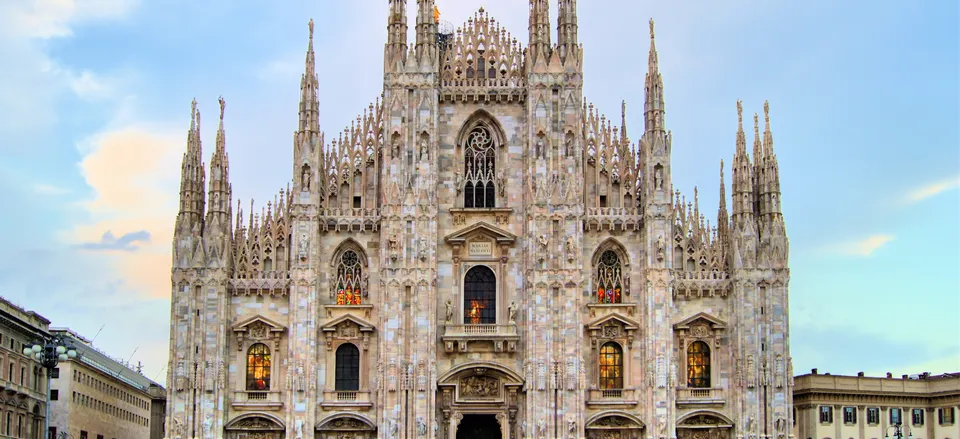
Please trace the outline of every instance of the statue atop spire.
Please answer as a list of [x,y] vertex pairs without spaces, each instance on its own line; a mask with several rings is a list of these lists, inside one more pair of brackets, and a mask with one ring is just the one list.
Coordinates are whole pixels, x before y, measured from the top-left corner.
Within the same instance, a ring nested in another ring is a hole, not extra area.
[[221,127],[224,118],[225,106],[225,101],[222,95],[218,98],[218,100],[220,107],[220,115]]
[[314,34],[314,22],[312,18],[311,18],[308,23],[309,33],[309,39],[312,43],[313,40]]
[[743,113],[742,101],[738,99],[736,104],[737,106],[738,126],[740,131],[742,131]]

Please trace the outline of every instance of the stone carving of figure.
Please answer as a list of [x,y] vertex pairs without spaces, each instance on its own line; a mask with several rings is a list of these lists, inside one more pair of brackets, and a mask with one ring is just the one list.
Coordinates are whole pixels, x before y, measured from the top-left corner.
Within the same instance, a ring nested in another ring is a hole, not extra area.
[[418,258],[422,261],[426,261],[428,252],[428,247],[427,238],[420,238],[418,241]]
[[657,255],[658,261],[663,261],[664,259],[664,254],[665,250],[664,247],[665,245],[663,236],[662,234],[658,236],[657,243]]
[[657,388],[665,388],[667,385],[666,381],[667,379],[667,373],[665,361],[663,355],[659,354],[657,357]]
[[746,431],[749,432],[753,430],[753,422],[754,420],[752,416],[748,416],[747,421],[747,426]]
[[654,179],[655,177],[655,189],[659,190],[663,189],[663,181],[662,168],[656,168]]
[[567,419],[568,432],[572,433],[576,433],[575,432],[577,428],[577,422],[575,417],[571,416]]
[[449,324],[450,323],[452,322],[453,316],[453,304],[451,300],[452,299],[447,299],[445,303],[445,322]]
[[661,413],[662,414],[657,415],[659,432],[661,437],[665,437],[666,432],[667,428],[666,415]]
[[568,135],[566,139],[565,146],[565,156],[569,157],[573,155],[573,137]]
[[300,238],[298,245],[298,254],[299,258],[303,263],[307,260],[309,252],[309,239],[307,233],[301,233]]
[[510,323],[516,323],[517,306],[515,302],[511,301],[510,305],[508,307],[508,319]]
[[399,256],[399,236],[395,233],[390,236],[388,243],[388,247],[389,255],[392,260],[397,260]]
[[520,437],[525,439],[527,427],[527,422],[525,421],[521,421],[520,426]]
[[537,139],[535,151],[535,157],[537,158],[541,158],[545,155],[543,138],[542,137],[538,137]]
[[305,379],[304,366],[302,361],[298,361],[296,367],[296,372],[295,383],[296,391],[301,392],[305,392]]
[[576,249],[576,245],[574,237],[572,235],[567,238],[565,245],[566,257],[569,262],[573,262],[575,259]]
[[426,137],[422,137],[420,142],[419,149],[419,160],[426,160],[428,157],[428,142]]
[[388,438],[393,439],[395,438],[398,431],[398,426],[397,422],[393,419],[389,419],[388,422],[388,429],[387,427]]
[[496,183],[498,192],[501,197],[505,196],[506,180],[505,170],[501,167],[497,172]]
[[547,235],[542,234],[537,237],[537,257],[539,261],[543,261],[547,253],[547,249],[549,241]]
[[303,429],[304,421],[301,419],[297,419],[295,422],[295,429],[296,439],[303,439]]
[[304,166],[301,173],[301,190],[306,191],[310,191],[311,182],[310,167]]
[[176,373],[175,386],[175,390],[179,392],[185,390],[187,386],[187,380],[184,362],[181,360],[177,366]]
[[394,158],[398,158],[400,153],[401,146],[401,142],[399,138],[399,136],[398,136],[396,137],[395,137],[392,143],[393,156]]
[[464,182],[463,176],[460,171],[456,171],[455,173],[454,180],[455,190],[458,195],[463,192]]
[[546,430],[545,420],[541,419],[537,421],[537,436],[541,438],[545,436]]
[[416,421],[417,425],[417,433],[419,437],[422,437],[426,435],[427,427],[424,419],[421,415],[419,418],[418,416]]
[[212,428],[213,418],[211,414],[207,414],[204,419],[203,423],[203,427],[204,437],[209,439],[213,437]]
[[786,422],[785,422],[784,418],[780,417],[778,417],[775,422],[775,428],[778,433],[783,433],[784,431]]
[[362,294],[365,298],[369,296],[369,274],[367,271],[363,271],[361,275],[361,286]]
[[775,386],[778,388],[782,388],[784,385],[784,366],[782,356],[778,355],[776,359],[775,368]]

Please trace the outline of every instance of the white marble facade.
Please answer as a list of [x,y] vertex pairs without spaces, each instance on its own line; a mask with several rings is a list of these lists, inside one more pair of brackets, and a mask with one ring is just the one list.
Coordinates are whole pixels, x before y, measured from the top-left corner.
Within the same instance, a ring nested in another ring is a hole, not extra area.
[[221,102],[220,127],[209,169],[204,169],[195,101],[182,170],[181,197],[174,248],[167,434],[173,438],[510,438],[781,439],[792,414],[788,325],[788,243],[780,209],[778,168],[766,105],[764,131],[755,115],[753,154],[748,156],[741,115],[733,162],[731,214],[720,175],[721,200],[714,226],[701,213],[696,194],[689,200],[675,191],[671,175],[671,136],[665,125],[663,89],[650,22],[649,70],[644,83],[623,84],[647,90],[638,142],[628,136],[625,104],[619,122],[602,115],[582,97],[582,48],[577,41],[576,0],[560,0],[555,44],[547,0],[530,0],[529,44],[523,48],[481,8],[453,35],[439,35],[432,0],[418,0],[414,44],[407,44],[406,0],[390,0],[383,94],[342,134],[326,136],[319,131],[317,81],[337,81],[315,70],[311,23],[290,186],[257,214],[232,203]]

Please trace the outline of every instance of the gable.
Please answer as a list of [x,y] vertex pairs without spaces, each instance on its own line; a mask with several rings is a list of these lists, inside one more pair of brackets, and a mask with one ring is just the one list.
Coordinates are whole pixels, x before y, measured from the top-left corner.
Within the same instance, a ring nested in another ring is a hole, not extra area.
[[726,323],[719,319],[705,312],[700,312],[673,325],[675,330],[689,330],[691,327],[699,325],[705,325],[714,330],[725,329]]
[[286,327],[263,316],[257,315],[241,322],[232,327],[234,332],[248,332],[253,333],[262,332],[264,336],[267,333],[280,333],[286,331]]
[[611,313],[600,317],[585,325],[587,330],[593,330],[602,331],[604,327],[614,326],[621,327],[625,330],[631,331],[639,329],[639,323],[634,320],[622,315],[618,313]]
[[508,244],[512,243],[516,240],[516,236],[511,233],[483,221],[481,221],[444,237],[445,242],[452,244],[463,244],[469,239],[474,239],[484,237],[495,241],[499,244]]
[[358,331],[360,333],[373,332],[375,328],[372,324],[350,314],[346,314],[322,325],[320,330],[325,333],[342,333],[354,330]]

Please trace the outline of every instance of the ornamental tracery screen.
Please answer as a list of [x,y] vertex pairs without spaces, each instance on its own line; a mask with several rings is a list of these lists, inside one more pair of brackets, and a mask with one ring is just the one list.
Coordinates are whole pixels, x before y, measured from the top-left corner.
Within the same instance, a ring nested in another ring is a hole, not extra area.
[[467,137],[464,154],[464,169],[465,173],[464,184],[464,208],[495,208],[496,152],[495,145],[489,129],[483,126],[476,126]]
[[247,365],[246,388],[249,391],[265,391],[270,390],[271,370],[271,354],[269,349],[264,343],[257,343],[249,348],[247,358]]
[[622,303],[623,279],[623,273],[622,264],[617,254],[612,250],[605,250],[597,263],[595,285],[596,283],[596,297],[598,303]]
[[363,268],[358,254],[353,250],[347,250],[341,255],[340,260],[337,266],[336,299],[338,305],[360,305],[364,294],[362,282],[363,274]]

